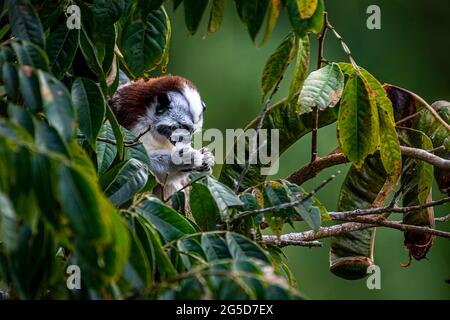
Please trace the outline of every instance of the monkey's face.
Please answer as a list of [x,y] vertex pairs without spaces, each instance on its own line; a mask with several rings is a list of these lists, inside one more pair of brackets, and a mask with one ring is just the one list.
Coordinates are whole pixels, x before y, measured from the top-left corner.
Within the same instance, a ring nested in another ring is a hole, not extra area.
[[147,127],[151,126],[150,132],[155,139],[164,144],[167,140],[174,145],[176,142],[185,141],[187,142],[191,140],[193,133],[201,129],[203,122],[203,114],[205,107],[197,91],[188,87],[184,87],[181,91],[176,90],[158,93],[153,103],[148,107],[145,115],[140,124]]

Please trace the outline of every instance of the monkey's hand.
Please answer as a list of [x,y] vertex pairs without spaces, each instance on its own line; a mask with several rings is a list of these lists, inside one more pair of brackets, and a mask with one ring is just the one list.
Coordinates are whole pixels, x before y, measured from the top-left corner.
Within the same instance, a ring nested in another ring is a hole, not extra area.
[[211,152],[207,148],[203,148],[199,150],[194,149],[190,146],[184,146],[178,149],[177,147],[176,156],[171,159],[177,167],[178,167],[180,171],[185,172],[197,171],[202,172],[211,172],[214,165],[214,158]]

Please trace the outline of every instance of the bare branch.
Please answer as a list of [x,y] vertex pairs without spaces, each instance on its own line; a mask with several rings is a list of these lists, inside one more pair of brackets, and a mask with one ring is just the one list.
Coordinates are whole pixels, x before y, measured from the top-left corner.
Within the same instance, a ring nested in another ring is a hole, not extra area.
[[[149,126],[149,127],[137,136],[136,137],[135,139],[127,141],[124,141],[124,146],[127,147],[132,147],[143,143],[139,139],[151,130],[151,126]],[[102,137],[98,137],[97,140],[103,142],[110,144],[115,145],[117,144],[116,140]],[[76,136],[79,139],[86,139],[86,136],[82,134],[80,134]]]
[[[289,176],[287,180],[293,183],[300,185],[316,176],[321,171],[332,166],[340,164],[347,163],[348,159],[341,153],[333,153],[307,164]],[[404,146],[400,146],[400,151],[404,156],[421,160],[431,164],[436,167],[446,170],[450,170],[450,160],[445,159],[435,155],[430,152],[421,149],[408,147]],[[441,147],[431,150],[432,152],[440,151],[442,148]]]
[[[277,245],[278,243],[283,246],[294,245],[297,243],[316,241],[315,240],[337,236],[347,233],[379,226],[406,231],[411,231],[430,234],[450,239],[450,233],[443,231],[434,229],[427,227],[417,226],[404,224],[399,221],[392,221],[384,220],[374,221],[377,220],[369,217],[357,217],[362,220],[369,221],[371,223],[352,222],[348,222],[328,227],[322,227],[317,231],[310,230],[305,232],[284,234],[279,237],[272,235],[263,235],[262,242],[266,244],[272,244]],[[442,218],[446,219],[450,219],[450,215]],[[440,218],[435,219],[438,221],[444,220]]]

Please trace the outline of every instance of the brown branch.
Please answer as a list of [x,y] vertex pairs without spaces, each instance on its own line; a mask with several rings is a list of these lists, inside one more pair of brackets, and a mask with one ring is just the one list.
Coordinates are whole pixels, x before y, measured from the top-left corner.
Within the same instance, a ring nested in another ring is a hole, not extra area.
[[411,231],[430,234],[450,239],[450,233],[443,231],[421,226],[408,225],[398,221],[378,220],[368,217],[358,217],[358,219],[368,221],[364,223],[358,222],[348,222],[328,227],[322,227],[317,231],[310,230],[305,232],[284,234],[279,237],[272,235],[263,235],[262,242],[266,244],[272,244],[276,245],[279,244],[283,246],[294,245],[297,243],[301,243],[326,238],[338,236],[347,233],[379,226],[405,231]]
[[[317,159],[318,155],[317,147],[318,143],[318,138],[319,116],[319,110],[317,106],[312,107],[312,127],[311,134],[312,132],[311,141],[311,163]],[[317,69],[320,69],[324,60],[323,55],[324,42],[326,37],[327,31],[329,27],[328,15],[327,12],[324,12],[324,24],[318,38],[318,50]]]
[[365,216],[369,215],[387,213],[387,212],[392,213],[400,213],[404,214],[412,212],[421,210],[427,208],[437,206],[448,203],[450,202],[450,196],[442,199],[430,202],[422,205],[418,205],[406,207],[390,207],[392,206],[378,208],[362,209],[357,209],[349,211],[335,212],[328,212],[332,220],[343,220],[347,218],[361,216]]
[[[305,165],[288,177],[287,180],[298,185],[301,185],[305,182],[315,177],[321,171],[332,166],[349,162],[347,158],[341,153],[333,153]],[[450,170],[450,160],[445,159],[435,155],[425,150],[403,146],[400,146],[400,151],[404,156],[421,160],[431,164],[436,167],[446,170]],[[442,148],[436,148],[430,151],[435,152],[436,149],[441,150]]]

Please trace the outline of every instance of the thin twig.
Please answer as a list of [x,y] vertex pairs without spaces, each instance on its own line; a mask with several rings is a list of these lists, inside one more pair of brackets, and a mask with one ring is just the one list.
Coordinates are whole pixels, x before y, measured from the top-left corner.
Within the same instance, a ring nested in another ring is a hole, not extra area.
[[[136,137],[135,139],[127,141],[124,141],[124,146],[127,147],[132,147],[143,143],[139,139],[151,130],[151,126],[149,126],[149,127],[137,136]],[[118,144],[117,143],[114,139],[111,139],[102,137],[98,137],[97,140],[103,142],[114,145]],[[86,136],[82,134],[78,134],[77,137],[79,139],[86,139]]]
[[[311,162],[313,162],[317,159],[318,155],[317,147],[318,143],[318,138],[319,116],[319,110],[317,106],[312,107],[312,127],[311,134],[312,132],[311,141]],[[320,69],[324,60],[323,55],[324,42],[325,40],[329,24],[327,12],[324,12],[324,24],[321,32],[318,38],[318,50],[317,69]]]
[[334,27],[328,22],[328,29],[330,29],[333,33],[340,43],[342,48],[346,54],[356,73],[356,74],[360,76],[361,74],[360,70],[357,64],[353,58],[350,50],[346,43],[344,41],[340,34],[336,31]]
[[[280,87],[280,84],[283,78],[283,75],[278,81],[276,85],[272,91],[270,95],[265,102],[264,105],[263,109],[259,116],[258,123],[256,129],[255,136],[258,137],[259,132],[263,126],[264,120],[269,109],[269,107],[274,96],[278,91]],[[235,185],[234,190],[236,192],[238,192],[243,180],[249,169],[250,165],[249,161],[245,161],[244,167],[240,174],[238,179]]]

